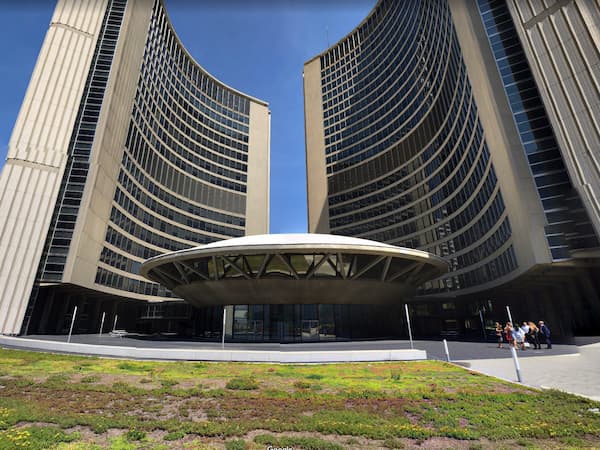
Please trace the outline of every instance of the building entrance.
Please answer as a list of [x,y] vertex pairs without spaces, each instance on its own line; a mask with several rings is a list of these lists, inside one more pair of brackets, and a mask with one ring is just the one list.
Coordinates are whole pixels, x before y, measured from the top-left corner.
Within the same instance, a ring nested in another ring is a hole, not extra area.
[[302,320],[302,341],[319,341],[319,320]]

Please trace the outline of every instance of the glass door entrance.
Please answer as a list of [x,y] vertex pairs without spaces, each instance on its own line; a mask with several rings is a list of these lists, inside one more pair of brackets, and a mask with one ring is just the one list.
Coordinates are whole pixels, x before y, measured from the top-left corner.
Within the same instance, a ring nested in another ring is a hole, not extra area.
[[319,320],[302,320],[302,341],[315,341],[319,340]]

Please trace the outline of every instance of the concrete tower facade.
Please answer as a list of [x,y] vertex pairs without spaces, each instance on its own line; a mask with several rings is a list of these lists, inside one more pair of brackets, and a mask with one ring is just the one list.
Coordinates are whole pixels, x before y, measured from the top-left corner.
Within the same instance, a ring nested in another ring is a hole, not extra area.
[[[309,230],[359,237],[429,251],[447,259],[452,272],[422,286],[420,299],[430,302],[415,306],[415,312],[439,330],[465,332],[480,311],[499,309],[499,305],[512,304],[519,313],[553,316],[566,333],[593,327],[589,312],[600,318],[599,288],[593,280],[599,264],[598,213],[594,198],[599,179],[594,160],[598,149],[597,127],[600,115],[595,107],[598,84],[591,83],[597,76],[597,3],[559,2],[535,13],[536,20],[521,11],[529,2],[442,0],[397,2],[380,0],[363,23],[329,49],[305,63],[304,72]],[[539,41],[535,31],[529,31],[529,41],[522,44],[524,20],[531,27],[543,28],[543,21],[575,21],[583,34],[575,30],[564,45],[575,45],[579,50],[578,67],[584,68],[572,82],[594,91],[587,104],[576,89],[556,92],[537,66],[550,58],[529,47]],[[578,96],[578,106],[570,109],[546,107],[547,97]],[[566,127],[559,115],[576,115],[580,127]],[[571,306],[562,310],[563,292],[570,289]],[[575,138],[565,137],[564,127],[579,135]]]
[[[599,1],[587,1],[583,0],[538,2],[510,0],[506,7],[514,24],[546,111],[572,182],[590,214],[597,235],[600,234],[600,7]],[[499,14],[503,12],[497,5],[496,10],[487,8],[487,15]],[[488,2],[480,2],[484,8]]]
[[[170,292],[138,275],[142,260],[161,253],[233,237],[268,232],[269,208],[269,150],[270,116],[268,105],[219,82],[194,61],[177,37],[161,0],[59,0],[10,140],[7,163],[0,177],[0,248],[4,256],[0,268],[0,333],[11,334],[36,331],[62,332],[66,318],[77,304],[80,308],[79,331],[97,329],[101,310],[116,316],[121,304],[140,299],[136,307],[121,308],[122,320],[139,321],[141,305],[172,300]],[[168,314],[163,306],[156,317],[180,314],[176,311]]]

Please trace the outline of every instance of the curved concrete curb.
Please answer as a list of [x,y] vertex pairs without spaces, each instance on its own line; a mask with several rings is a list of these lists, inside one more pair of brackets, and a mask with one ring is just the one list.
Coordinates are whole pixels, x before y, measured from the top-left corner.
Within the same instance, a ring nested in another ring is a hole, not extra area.
[[24,339],[17,337],[0,336],[0,344],[14,348],[51,352],[69,353],[134,359],[173,360],[204,361],[266,362],[275,363],[317,363],[350,362],[398,361],[415,360],[424,360],[428,358],[425,350],[342,350],[320,351],[277,351],[210,349],[186,349],[116,346],[59,342],[46,340]]

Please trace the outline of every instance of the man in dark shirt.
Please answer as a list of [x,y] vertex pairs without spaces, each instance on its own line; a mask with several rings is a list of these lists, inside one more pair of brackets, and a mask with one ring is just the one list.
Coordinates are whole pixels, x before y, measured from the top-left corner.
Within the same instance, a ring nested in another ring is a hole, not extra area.
[[539,324],[540,331],[541,335],[545,338],[545,341],[547,345],[547,349],[551,349],[552,348],[551,339],[550,340],[551,333],[549,327],[543,322],[545,321],[540,321]]

